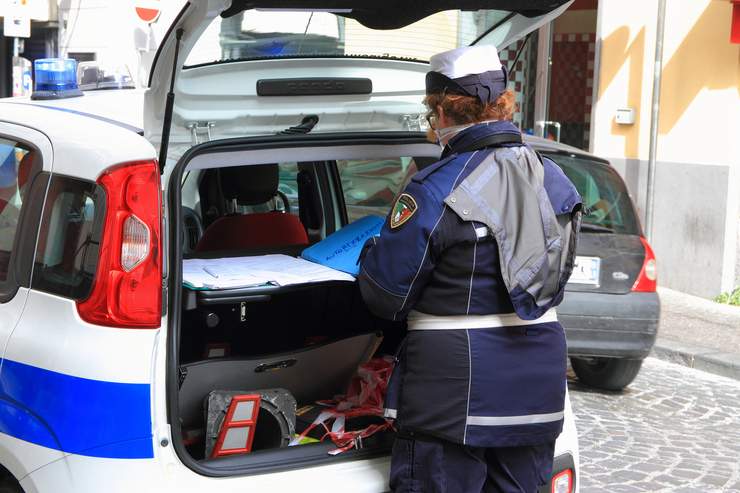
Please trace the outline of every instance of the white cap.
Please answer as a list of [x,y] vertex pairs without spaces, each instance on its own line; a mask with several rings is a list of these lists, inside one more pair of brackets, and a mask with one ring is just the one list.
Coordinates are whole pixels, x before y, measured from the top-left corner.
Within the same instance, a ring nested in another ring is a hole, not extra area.
[[452,79],[463,77],[468,75],[479,74],[490,71],[497,71],[502,69],[502,65],[500,61],[496,47],[489,45],[462,47],[433,55],[430,59],[430,70],[440,73]]

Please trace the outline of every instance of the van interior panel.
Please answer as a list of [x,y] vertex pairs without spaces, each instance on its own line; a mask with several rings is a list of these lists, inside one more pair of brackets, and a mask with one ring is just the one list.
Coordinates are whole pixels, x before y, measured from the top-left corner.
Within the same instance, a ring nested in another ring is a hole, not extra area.
[[[324,457],[335,445],[318,430],[302,446],[262,446],[270,440],[260,440],[250,453],[214,458],[207,455],[207,444],[208,412],[206,402],[214,392],[256,393],[268,389],[286,389],[294,399],[299,409],[312,408],[296,418],[296,436],[308,427],[320,411],[317,401],[329,401],[345,393],[359,366],[374,357],[395,355],[406,333],[406,323],[383,320],[373,315],[364,304],[356,282],[335,280],[281,286],[273,284],[224,289],[206,289],[183,286],[178,358],[179,372],[178,415],[185,445],[192,458],[210,467],[257,466],[264,460],[273,462],[276,454],[288,461]],[[368,215],[385,217],[397,194],[414,172],[433,161],[439,147],[421,143],[397,145],[370,145],[288,148],[267,150],[237,149],[195,155],[186,165],[182,181],[183,249],[185,259],[210,259],[277,254],[299,257],[303,249],[318,242],[347,223]],[[306,232],[307,244],[297,244],[278,231],[287,221],[274,221],[254,227],[254,217],[289,219]],[[395,432],[391,428],[365,440],[359,453],[386,452]],[[359,429],[384,420],[378,416],[362,416],[347,420],[348,430]],[[263,242],[253,236],[259,235],[270,239]],[[232,237],[241,236],[245,241],[235,241]],[[231,230],[217,225],[231,224]]]

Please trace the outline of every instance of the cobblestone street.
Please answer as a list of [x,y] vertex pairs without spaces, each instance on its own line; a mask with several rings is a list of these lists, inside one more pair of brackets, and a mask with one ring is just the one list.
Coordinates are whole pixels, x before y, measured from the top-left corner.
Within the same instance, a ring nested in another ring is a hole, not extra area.
[[569,389],[579,433],[581,465],[581,492],[721,492],[740,492],[740,382],[654,359],[648,358],[634,383],[623,393],[598,392],[582,386],[571,374]]

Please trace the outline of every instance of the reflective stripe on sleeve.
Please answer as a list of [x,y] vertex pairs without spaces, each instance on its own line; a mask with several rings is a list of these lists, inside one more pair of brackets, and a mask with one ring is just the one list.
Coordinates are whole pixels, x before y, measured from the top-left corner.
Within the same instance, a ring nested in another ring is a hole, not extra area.
[[466,425],[485,426],[503,426],[520,425],[555,422],[564,418],[564,411],[554,413],[524,415],[518,416],[467,416]]

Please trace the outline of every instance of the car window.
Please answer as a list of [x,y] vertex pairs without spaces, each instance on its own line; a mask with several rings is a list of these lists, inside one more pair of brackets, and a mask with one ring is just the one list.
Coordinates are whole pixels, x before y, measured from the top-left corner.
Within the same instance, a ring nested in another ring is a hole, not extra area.
[[504,10],[488,10],[466,11],[451,10],[439,12],[402,28],[379,31],[368,28],[356,21],[330,12],[248,10],[227,18],[216,17],[197,41],[186,60],[185,66],[228,60],[272,58],[287,58],[305,56],[364,56],[421,60],[426,61],[435,53],[468,45],[491,28],[507,18],[510,13]]
[[40,166],[40,160],[36,151],[25,145],[5,138],[0,138],[0,284],[9,280],[12,253],[17,240],[19,225],[19,221],[24,203],[24,196],[31,177],[34,173],[34,168]]
[[46,292],[78,300],[86,299],[90,293],[98,263],[98,252],[104,221],[105,195],[101,187],[94,183],[62,176],[53,176],[50,183],[41,223],[41,227],[37,244],[32,283],[32,289]]
[[297,178],[299,170],[298,163],[293,162],[291,163],[279,163],[279,176],[278,195],[281,200],[283,207],[287,204],[289,207],[289,212],[298,216],[298,187]]
[[367,215],[374,215],[385,217],[388,213],[399,191],[407,184],[411,177],[417,170],[417,164],[411,156],[377,160],[341,160],[337,161],[349,221],[351,222]]
[[631,199],[622,180],[614,170],[603,163],[573,156],[554,154],[547,156],[560,166],[568,177],[573,183],[583,199],[584,207],[583,223],[606,228],[620,234],[629,234],[640,235],[640,229]]

